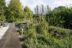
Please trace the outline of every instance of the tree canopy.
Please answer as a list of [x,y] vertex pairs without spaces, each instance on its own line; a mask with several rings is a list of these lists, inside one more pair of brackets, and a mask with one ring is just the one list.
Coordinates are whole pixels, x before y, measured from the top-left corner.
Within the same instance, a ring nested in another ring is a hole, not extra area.
[[33,15],[33,13],[30,8],[26,6],[24,9],[25,17],[27,19],[32,19]]
[[46,18],[49,23],[49,25],[60,26],[58,27],[70,28],[71,25],[72,27],[72,21],[71,23],[72,14],[71,16],[72,12],[72,8],[68,8],[64,6],[60,6],[54,9],[49,13],[46,15]]
[[5,4],[5,0],[0,0],[0,22],[6,21],[5,20],[4,12]]
[[9,19],[10,17],[11,21],[16,21],[20,19],[21,20],[24,16],[23,15],[23,11],[22,6],[20,2],[20,0],[11,0],[9,6],[8,4],[8,8],[10,12]]

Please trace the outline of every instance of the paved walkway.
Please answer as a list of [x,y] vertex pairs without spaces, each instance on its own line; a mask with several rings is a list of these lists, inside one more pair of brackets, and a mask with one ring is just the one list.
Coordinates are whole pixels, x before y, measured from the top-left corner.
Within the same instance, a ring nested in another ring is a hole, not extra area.
[[2,39],[1,41],[0,39],[0,48],[21,48],[20,42],[18,36],[17,32],[16,32],[14,24],[10,24],[10,27]]

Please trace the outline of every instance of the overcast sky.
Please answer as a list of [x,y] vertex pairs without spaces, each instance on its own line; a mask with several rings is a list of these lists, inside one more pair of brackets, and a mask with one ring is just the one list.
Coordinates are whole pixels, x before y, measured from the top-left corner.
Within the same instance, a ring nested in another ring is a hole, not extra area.
[[[20,0],[22,4],[23,8],[24,6],[28,6],[33,10],[36,5],[45,4],[43,5],[48,5],[52,8],[54,8],[60,6],[71,6],[72,4],[72,0]],[[10,3],[8,2],[10,1],[6,0],[7,3]]]

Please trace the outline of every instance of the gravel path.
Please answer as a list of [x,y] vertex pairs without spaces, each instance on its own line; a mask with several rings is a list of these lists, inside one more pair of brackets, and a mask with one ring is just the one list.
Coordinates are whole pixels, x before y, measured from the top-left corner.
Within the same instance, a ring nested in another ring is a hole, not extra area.
[[16,32],[14,24],[10,24],[10,27],[6,33],[3,38],[0,42],[0,48],[21,48],[20,42],[18,36],[17,32]]

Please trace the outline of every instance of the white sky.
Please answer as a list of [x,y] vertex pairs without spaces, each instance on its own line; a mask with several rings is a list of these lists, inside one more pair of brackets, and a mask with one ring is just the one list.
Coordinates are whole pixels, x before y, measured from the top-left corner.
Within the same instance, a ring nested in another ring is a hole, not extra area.
[[[43,5],[48,5],[52,8],[54,8],[60,6],[71,6],[72,4],[72,0],[20,0],[22,4],[23,8],[24,6],[28,6],[33,10],[36,5],[45,4]],[[6,0],[7,3],[9,3],[9,0]]]

